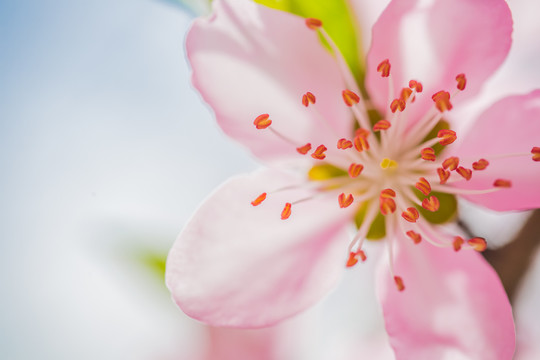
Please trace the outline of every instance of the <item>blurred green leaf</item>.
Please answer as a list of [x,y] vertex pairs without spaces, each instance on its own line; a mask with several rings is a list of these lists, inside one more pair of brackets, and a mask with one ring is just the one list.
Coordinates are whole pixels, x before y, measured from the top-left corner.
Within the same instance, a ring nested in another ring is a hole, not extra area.
[[166,265],[167,253],[163,253],[151,250],[146,250],[139,253],[137,257],[138,262],[142,264],[142,265],[159,279],[160,282],[164,282]]

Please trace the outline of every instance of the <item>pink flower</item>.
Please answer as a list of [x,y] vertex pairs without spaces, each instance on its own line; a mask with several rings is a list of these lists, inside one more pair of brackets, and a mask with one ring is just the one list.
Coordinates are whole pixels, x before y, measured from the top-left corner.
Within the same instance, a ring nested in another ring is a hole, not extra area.
[[[398,359],[436,359],[440,358],[511,359],[516,344],[510,304],[495,272],[474,249],[481,251],[487,246],[484,238],[467,239],[443,223],[455,218],[455,194],[495,210],[533,209],[540,205],[540,164],[533,162],[540,159],[540,91],[503,99],[484,112],[466,134],[445,128],[444,124],[458,123],[453,110],[479,92],[483,83],[503,62],[511,45],[512,19],[507,4],[501,0],[393,0],[374,25],[372,43],[367,59],[366,89],[370,100],[364,99],[341,55],[317,19],[304,19],[243,0],[216,0],[212,18],[196,21],[187,38],[188,57],[193,68],[193,83],[213,110],[222,129],[268,165],[260,171],[228,180],[207,199],[181,233],[168,257],[166,282],[177,304],[190,316],[215,326],[266,327],[292,316],[315,303],[333,288],[346,265],[353,266],[370,255],[364,251],[364,238],[384,237],[389,256],[378,277],[378,292],[390,341]],[[323,46],[318,35],[323,35],[333,52]],[[355,220],[358,226],[353,236],[347,234]]]

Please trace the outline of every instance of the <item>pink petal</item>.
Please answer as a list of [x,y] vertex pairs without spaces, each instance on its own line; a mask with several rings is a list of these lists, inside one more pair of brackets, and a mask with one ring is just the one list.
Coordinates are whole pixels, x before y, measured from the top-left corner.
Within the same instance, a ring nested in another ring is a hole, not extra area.
[[299,183],[298,179],[269,169],[246,176],[237,177],[228,181],[206,200],[183,230],[169,254],[167,265],[166,282],[177,304],[190,316],[214,326],[249,327],[268,326],[293,315],[310,306],[332,289],[339,277],[346,263],[348,237],[344,228],[353,216],[353,205],[347,209],[339,209],[337,194],[301,202],[292,206],[292,213],[289,219],[281,220],[280,215],[285,203],[301,199],[312,194],[307,191],[292,190],[269,194],[266,200],[256,208],[250,204],[260,193]]
[[279,344],[279,327],[273,327],[253,330],[224,328],[212,327],[208,327],[209,343],[206,348],[207,349],[204,360],[273,360],[277,359],[276,350]]
[[[317,33],[306,26],[304,19],[286,12],[274,10],[247,0],[219,0],[214,2],[214,13],[211,18],[196,20],[186,39],[187,52],[193,71],[193,83],[204,99],[214,110],[218,123],[226,133],[248,147],[258,157],[269,160],[298,155],[295,148],[309,142],[316,146],[322,143],[328,143],[328,126],[317,113],[316,108],[331,125],[332,130],[341,136],[349,135],[352,128],[352,117],[348,108],[344,104],[340,94],[345,87],[337,64],[329,52],[322,45]],[[273,122],[272,127],[294,141],[294,145],[284,141],[269,130],[257,130],[253,124],[254,119],[260,114],[268,114]],[[302,95],[309,91],[316,95],[316,105],[302,106]],[[333,143],[340,137],[330,137]]]
[[514,351],[515,343],[514,326],[511,307],[498,276],[478,252],[471,250],[463,250],[457,253],[451,248],[439,248],[425,242],[415,245],[409,240],[400,238],[395,240],[397,245],[394,267],[396,274],[402,277],[405,287],[403,292],[398,291],[386,263],[379,274],[377,291],[381,300],[387,331],[397,359],[511,359]]
[[455,76],[464,72],[467,77],[467,88],[456,100],[461,100],[478,93],[483,83],[500,65],[506,57],[511,45],[512,21],[510,10],[504,0],[436,0],[429,2],[417,0],[393,0],[382,14],[373,29],[372,45],[368,55],[367,86],[371,96],[379,108],[386,107],[388,96],[388,79],[380,77],[376,70],[378,64],[385,59],[389,59],[392,66],[391,72],[395,86],[395,93],[393,97],[398,97],[399,91],[412,79],[422,82],[424,86],[424,92],[411,107],[414,116],[408,116],[413,122],[432,105],[431,95],[440,90],[454,91],[456,87]]
[[460,146],[454,153],[461,158],[468,158],[472,161],[476,161],[481,158],[486,158],[491,164],[484,170],[474,172],[472,178],[469,182],[456,182],[455,187],[471,189],[488,189],[493,187],[494,179],[509,179],[513,187],[489,194],[464,196],[469,200],[498,211],[530,209],[540,207],[540,162],[532,162],[532,155],[490,160],[490,156],[505,154],[522,153],[530,154],[531,149],[536,146],[540,146],[540,89],[525,95],[511,96],[503,99],[493,105],[481,115],[469,131]]

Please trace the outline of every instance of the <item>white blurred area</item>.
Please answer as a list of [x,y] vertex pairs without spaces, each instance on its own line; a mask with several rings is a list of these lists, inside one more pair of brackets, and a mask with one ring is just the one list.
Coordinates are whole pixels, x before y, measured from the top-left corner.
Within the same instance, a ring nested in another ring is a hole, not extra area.
[[[144,266],[140,256],[147,254],[160,256],[168,251],[185,221],[209,192],[229,176],[257,167],[246,151],[222,135],[209,111],[189,85],[189,70],[184,59],[183,40],[191,18],[176,7],[152,0],[76,1],[61,0],[47,1],[0,1],[0,212],[0,359],[164,359],[197,360],[207,345],[207,329],[184,316],[173,304],[161,280]],[[295,333],[294,344],[284,344],[293,360],[333,360],[365,358],[384,359],[377,344],[384,339],[372,282],[372,266],[366,263],[366,271],[348,272],[345,284],[321,304],[287,326],[286,336]],[[486,101],[514,91],[524,92],[540,86],[540,72],[531,60],[540,56],[535,36],[540,29],[532,1],[510,0],[516,21],[515,47],[507,63],[491,82],[482,99]],[[526,284],[516,313],[531,339],[539,339],[537,303],[540,298],[539,265]],[[520,84],[508,83],[508,73]]]

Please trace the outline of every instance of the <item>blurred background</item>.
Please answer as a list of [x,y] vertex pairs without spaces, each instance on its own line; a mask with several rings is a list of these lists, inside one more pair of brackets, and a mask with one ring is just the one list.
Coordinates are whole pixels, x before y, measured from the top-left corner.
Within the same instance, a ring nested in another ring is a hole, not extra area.
[[[384,335],[373,293],[372,269],[347,273],[343,284],[317,307],[275,329],[248,333],[207,328],[187,318],[172,302],[163,282],[165,256],[186,220],[209,192],[229,176],[255,169],[257,165],[243,149],[223,136],[214,123],[210,109],[203,105],[191,87],[182,41],[193,17],[209,10],[205,1],[101,0],[78,2],[64,0],[22,1],[0,1],[0,213],[0,359],[229,359],[217,349],[264,349],[270,345],[284,359],[356,359],[360,347],[363,355],[374,354],[372,358],[391,357],[384,345]],[[503,69],[492,80],[482,98],[486,103],[507,93],[523,93],[540,86],[537,6],[530,0],[509,1],[516,20],[514,49]],[[540,261],[536,261],[524,281],[514,304],[519,335],[525,345],[520,359],[533,359],[540,334],[540,316],[536,308],[540,300]],[[464,210],[470,217],[473,230],[480,235],[491,236],[496,247],[510,240],[526,218],[522,213],[501,218],[468,206]],[[372,21],[385,2],[378,2],[365,22]],[[256,358],[238,354],[230,359]]]

